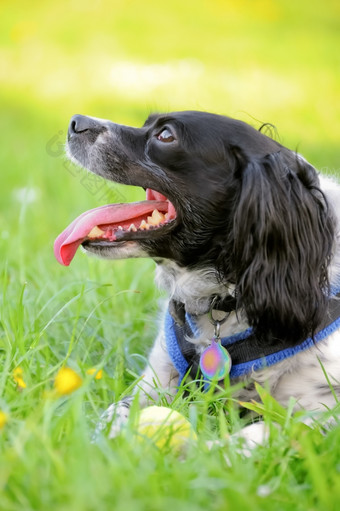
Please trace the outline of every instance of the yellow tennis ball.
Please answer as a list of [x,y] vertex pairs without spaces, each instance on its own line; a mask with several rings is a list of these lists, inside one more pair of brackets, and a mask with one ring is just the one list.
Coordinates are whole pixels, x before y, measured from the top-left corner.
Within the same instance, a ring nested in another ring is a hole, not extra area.
[[197,436],[191,424],[183,415],[176,411],[166,407],[158,406],[151,406],[142,410],[139,416],[137,429],[139,437],[151,439],[154,444],[160,449],[167,448],[170,450],[181,451],[186,449],[190,442],[196,442]]

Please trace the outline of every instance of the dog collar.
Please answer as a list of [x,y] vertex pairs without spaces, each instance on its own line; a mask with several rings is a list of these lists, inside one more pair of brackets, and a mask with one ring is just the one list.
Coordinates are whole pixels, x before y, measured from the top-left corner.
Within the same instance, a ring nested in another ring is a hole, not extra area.
[[[259,343],[251,328],[230,336],[221,338],[221,344],[228,352],[232,360],[232,364],[230,372],[231,379],[249,375],[252,372],[271,366],[293,356],[314,346],[325,339],[340,327],[340,290],[329,299],[328,311],[323,322],[317,330],[313,338],[309,337],[301,343],[280,349],[273,345],[264,346]],[[195,344],[187,340],[187,338],[196,338],[200,333],[196,323],[196,317],[186,314],[183,305],[184,315],[184,321],[180,324],[176,322],[168,308],[165,319],[165,335],[167,350],[174,366],[179,374],[179,385],[187,373],[194,379],[201,374],[199,363],[200,357],[196,350]]]
[[[211,307],[213,303],[214,310],[222,311],[226,313],[229,313],[236,310],[237,303],[236,298],[231,295],[228,295],[224,297],[220,297],[217,295],[213,295],[209,301],[210,303],[209,308],[204,312],[208,313],[211,311]],[[169,303],[169,312],[177,324],[184,327],[186,320],[186,312],[184,303],[180,302],[176,300],[172,299]]]

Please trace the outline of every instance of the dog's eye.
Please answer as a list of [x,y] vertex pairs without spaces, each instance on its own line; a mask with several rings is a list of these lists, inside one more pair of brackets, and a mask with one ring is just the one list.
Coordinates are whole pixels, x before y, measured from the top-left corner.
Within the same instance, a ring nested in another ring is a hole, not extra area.
[[168,143],[173,141],[176,139],[168,128],[164,128],[158,135],[157,138],[162,142]]

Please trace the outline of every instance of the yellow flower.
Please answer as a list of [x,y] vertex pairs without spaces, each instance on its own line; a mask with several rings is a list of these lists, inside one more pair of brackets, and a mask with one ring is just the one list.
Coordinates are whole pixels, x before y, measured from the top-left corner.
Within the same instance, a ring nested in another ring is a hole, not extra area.
[[99,380],[100,379],[101,379],[103,375],[103,371],[102,369],[98,370],[95,368],[91,368],[86,371],[86,374],[91,375],[95,374],[95,379]]
[[82,385],[82,378],[74,371],[71,368],[65,367],[59,370],[56,376],[54,383],[54,387],[59,395],[66,395],[70,394],[77,389]]
[[8,421],[8,415],[4,412],[0,410],[0,431],[5,426]]
[[23,369],[19,366],[13,370],[13,377],[19,389],[23,389],[27,387],[27,386],[23,378]]

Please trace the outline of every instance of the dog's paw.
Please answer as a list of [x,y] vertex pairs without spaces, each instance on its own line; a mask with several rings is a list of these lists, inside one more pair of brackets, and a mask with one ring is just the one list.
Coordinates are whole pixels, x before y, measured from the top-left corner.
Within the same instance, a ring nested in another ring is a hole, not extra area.
[[234,433],[230,438],[230,444],[236,446],[237,450],[245,456],[250,457],[254,448],[260,445],[264,445],[268,442],[269,436],[269,430],[263,421],[259,421],[246,426],[238,432]]
[[[237,432],[227,436],[221,440],[212,440],[205,443],[209,450],[216,449],[220,449],[224,450],[226,448],[233,449],[238,454],[245,457],[251,457],[253,450],[258,446],[263,446],[267,444],[269,437],[269,428],[262,422],[257,422],[244,427],[244,428]],[[224,452],[224,458],[228,465],[232,466],[231,460],[228,454]]]
[[95,442],[103,431],[108,430],[108,438],[113,438],[117,436],[121,431],[124,426],[127,422],[129,415],[130,408],[131,404],[131,398],[126,398],[116,403],[114,403],[109,406],[101,416],[96,426],[92,439]]

